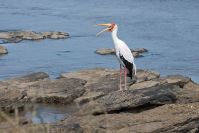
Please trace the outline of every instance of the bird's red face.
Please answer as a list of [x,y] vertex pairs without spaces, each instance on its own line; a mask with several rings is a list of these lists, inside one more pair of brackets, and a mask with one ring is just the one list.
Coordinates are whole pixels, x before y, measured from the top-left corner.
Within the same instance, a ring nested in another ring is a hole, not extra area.
[[97,26],[106,26],[108,28],[104,29],[98,33],[97,32],[97,36],[104,32],[111,32],[115,29],[117,25],[114,23],[109,23],[105,24],[97,24]]

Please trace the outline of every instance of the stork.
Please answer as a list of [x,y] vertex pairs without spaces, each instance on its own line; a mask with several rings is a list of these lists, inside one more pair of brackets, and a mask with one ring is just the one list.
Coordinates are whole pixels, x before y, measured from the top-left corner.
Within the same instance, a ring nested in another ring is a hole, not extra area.
[[113,23],[110,23],[106,24],[97,24],[97,26],[104,26],[108,27],[104,29],[98,33],[97,32],[97,36],[104,32],[112,32],[112,37],[115,48],[115,50],[116,56],[120,64],[120,80],[119,87],[121,92],[123,90],[121,85],[122,75],[122,66],[124,69],[125,90],[127,90],[126,83],[126,78],[127,76],[131,78],[136,75],[136,66],[134,62],[134,58],[131,52],[131,51],[125,42],[119,39],[117,35],[118,28],[117,24]]

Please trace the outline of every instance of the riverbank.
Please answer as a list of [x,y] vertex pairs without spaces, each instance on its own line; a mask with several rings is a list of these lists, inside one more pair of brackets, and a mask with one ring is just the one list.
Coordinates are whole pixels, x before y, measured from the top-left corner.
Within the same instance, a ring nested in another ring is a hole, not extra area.
[[[28,103],[44,103],[49,105],[58,104],[63,105],[73,104],[77,109],[70,116],[65,117],[62,121],[58,121],[54,123],[46,124],[30,124],[32,122],[23,117],[19,118],[14,125],[4,118],[4,116],[0,116],[4,119],[0,123],[0,131],[4,132],[11,131],[16,128],[20,132],[28,132],[32,131],[37,132],[42,132],[47,130],[50,132],[116,132],[154,132],[198,132],[199,110],[199,85],[193,82],[190,78],[179,75],[172,75],[161,77],[159,73],[147,70],[138,70],[137,74],[136,81],[128,80],[128,91],[118,91],[119,75],[119,70],[98,68],[96,69],[90,69],[61,74],[59,78],[54,80],[50,79],[48,74],[41,72],[7,80],[0,81],[0,94],[1,110],[7,114],[15,112],[17,107],[18,113],[23,112],[23,107]],[[13,128],[9,129],[11,125]]]

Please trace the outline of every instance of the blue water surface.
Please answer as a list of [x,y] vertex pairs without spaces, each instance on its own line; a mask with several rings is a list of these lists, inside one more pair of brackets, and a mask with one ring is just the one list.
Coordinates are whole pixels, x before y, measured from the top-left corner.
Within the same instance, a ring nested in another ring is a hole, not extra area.
[[9,55],[0,56],[0,79],[4,79],[29,73],[41,71],[47,72],[53,78],[57,77],[60,73],[73,71],[81,69],[97,67],[119,68],[118,63],[114,56],[103,56],[95,54],[94,51],[99,48],[112,48],[113,46],[110,33],[106,33],[99,37],[94,36],[102,28],[94,26],[97,23],[112,22],[119,24],[119,37],[127,43],[130,48],[145,48],[150,51],[143,57],[135,60],[138,68],[153,70],[158,71],[163,75],[180,74],[191,77],[194,81],[199,82],[199,63],[198,59],[199,55],[199,14],[199,0],[110,0],[88,0],[84,1],[80,0],[6,0],[0,2],[0,31],[17,30],[31,30],[39,32],[48,31],[58,31],[69,32],[72,38],[61,40],[24,41],[16,44],[11,43],[3,44],[9,51]]

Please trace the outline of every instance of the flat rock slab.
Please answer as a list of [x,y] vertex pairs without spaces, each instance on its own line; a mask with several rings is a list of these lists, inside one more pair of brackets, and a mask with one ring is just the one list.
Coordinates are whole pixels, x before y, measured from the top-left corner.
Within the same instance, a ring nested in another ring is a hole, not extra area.
[[182,87],[187,83],[191,81],[191,78],[180,75],[169,75],[165,77],[163,77],[161,78],[170,84],[176,84]]
[[73,102],[73,100],[83,95],[85,91],[84,84],[85,86],[86,81],[78,79],[70,79],[64,78],[66,79],[60,79],[53,81],[48,80],[35,83],[29,86],[26,87],[29,87],[24,89],[29,91],[27,91],[27,93],[28,97],[34,100],[38,103],[50,103],[54,104],[56,103],[63,104],[67,104]]
[[142,82],[139,82],[131,85],[129,89],[129,90],[142,89],[153,87],[158,86],[162,84],[168,83],[166,81],[157,79],[155,80],[150,80]]
[[[106,89],[107,91],[108,86],[112,87],[109,89],[116,90],[120,88],[118,88],[119,78],[119,72],[118,70],[101,68],[95,68],[97,69],[82,70],[74,72],[60,74],[60,78],[79,78],[87,81],[87,85],[86,83],[87,88],[89,88],[93,90],[103,90],[102,88]],[[159,78],[160,76],[161,75],[157,72],[147,70],[143,70],[139,69],[137,71],[136,79],[136,83],[137,83],[150,80]],[[110,92],[109,90],[108,92]],[[131,81],[130,82],[131,84]]]
[[26,31],[9,31],[7,32],[0,32],[0,39],[4,39],[5,41],[3,42],[8,43],[15,43],[19,42],[23,40],[39,40],[47,38],[50,39],[65,39],[69,37],[69,34],[64,32],[42,32]]
[[[111,55],[115,54],[115,49],[106,48],[102,48],[95,51],[96,54],[105,55]],[[143,56],[142,53],[148,52],[148,50],[143,48],[140,48],[136,49],[131,49],[131,51],[134,57],[142,57]]]
[[0,45],[0,55],[7,54],[8,54],[8,50],[3,46]]
[[101,78],[105,78],[108,74],[109,75],[117,74],[118,72],[117,70],[102,68],[97,68],[93,69],[87,69],[73,72],[67,73],[62,73],[60,76],[60,78],[79,78],[87,81],[87,84],[85,85],[88,85],[99,82],[100,77]]
[[123,110],[135,110],[133,109],[142,106],[160,105],[165,104],[172,103],[176,101],[176,96],[173,90],[177,90],[180,88],[176,86],[164,85],[163,85],[161,86],[148,88],[146,89],[137,90],[133,91],[118,91],[110,93],[95,100],[86,105],[82,108],[82,112],[79,113],[82,114],[95,114],[93,115],[99,114],[103,114],[115,112]]
[[2,81],[0,81],[0,102],[2,106],[6,106],[11,104],[9,103],[15,103],[23,101],[35,102],[44,103],[50,103],[54,104],[56,103],[65,104],[70,103],[77,98],[84,94],[86,81],[81,79],[73,78],[68,78],[53,80],[49,79],[49,75],[45,73],[41,72],[37,72],[39,73],[35,73],[20,77],[14,78],[8,80]]
[[199,121],[199,103],[192,103],[190,104],[168,104],[147,110],[148,111],[143,111],[135,113],[125,112],[116,113],[108,114],[104,114],[93,116],[94,115],[79,116],[75,116],[69,119],[67,119],[61,124],[65,125],[69,125],[71,123],[79,123],[80,127],[84,129],[84,131],[91,132],[96,132],[103,133],[107,132],[113,133],[111,132],[120,133],[158,133],[162,132],[167,133],[175,132],[176,133],[196,131],[195,133],[198,131]]
[[[146,73],[145,76],[141,76],[144,77],[148,77],[147,78],[147,80],[144,80],[146,78],[143,78],[139,77],[136,83],[131,85],[130,88],[131,89],[141,89],[157,86],[165,84],[176,85],[180,86],[181,87],[182,87],[189,82],[191,82],[191,79],[189,77],[185,77],[181,75],[171,75],[163,77],[158,78],[154,78],[155,74],[153,77],[150,73],[151,76],[148,75],[149,76],[146,76]],[[143,80],[141,80],[142,78]]]

